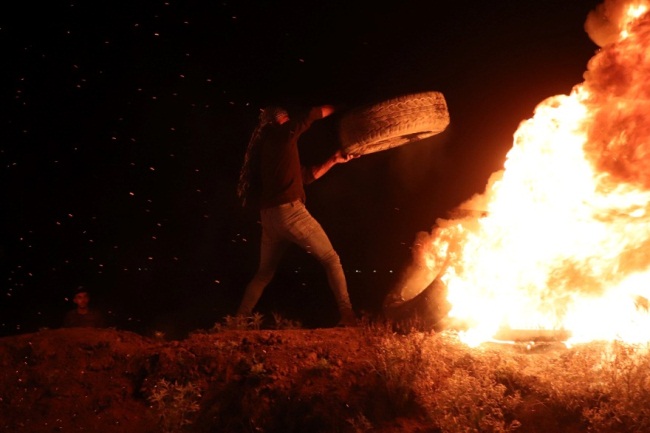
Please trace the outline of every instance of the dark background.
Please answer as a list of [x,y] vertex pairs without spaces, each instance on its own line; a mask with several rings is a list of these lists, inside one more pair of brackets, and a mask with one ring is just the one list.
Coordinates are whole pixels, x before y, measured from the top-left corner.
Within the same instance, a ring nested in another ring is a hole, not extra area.
[[[343,110],[315,124],[301,142],[302,157],[317,159],[337,144],[337,122],[346,109],[408,93],[436,90],[445,94],[452,122],[444,133],[415,143],[366,156],[337,167],[307,189],[307,206],[324,227],[342,259],[355,309],[375,313],[407,262],[413,237],[477,192],[481,194],[491,173],[501,169],[518,123],[532,116],[534,107],[548,96],[568,92],[579,82],[596,48],[582,28],[587,15],[599,2],[578,0],[417,1],[153,1],[51,0],[43,3],[30,0],[0,5],[0,41],[2,45],[2,137],[0,144],[2,198],[0,333],[7,335],[59,326],[75,289],[82,285],[91,291],[92,304],[106,311],[115,327],[146,333],[160,330],[175,338],[197,328],[207,328],[235,311],[244,287],[256,268],[259,233],[256,214],[240,209],[234,192],[245,148],[261,107],[279,103],[295,114],[315,104],[335,104]],[[292,248],[257,308],[268,317],[273,311],[312,327],[333,325],[338,317],[322,268],[310,257]]]

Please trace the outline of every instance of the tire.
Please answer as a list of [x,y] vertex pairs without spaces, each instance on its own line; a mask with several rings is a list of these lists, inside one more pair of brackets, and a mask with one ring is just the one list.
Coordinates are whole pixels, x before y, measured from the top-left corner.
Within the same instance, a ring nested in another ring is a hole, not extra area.
[[446,101],[441,92],[423,92],[393,98],[348,112],[341,118],[339,126],[339,134],[342,148],[346,153],[360,155],[372,153],[388,149],[408,143],[421,140],[444,131],[450,122]]

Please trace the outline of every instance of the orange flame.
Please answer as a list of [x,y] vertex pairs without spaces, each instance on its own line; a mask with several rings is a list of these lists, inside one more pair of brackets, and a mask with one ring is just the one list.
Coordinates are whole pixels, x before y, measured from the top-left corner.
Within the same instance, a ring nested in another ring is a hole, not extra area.
[[620,339],[629,342],[650,342],[650,315],[647,308],[650,295],[650,122],[646,116],[650,111],[650,18],[647,1],[606,1],[590,14],[584,28],[601,48],[589,62],[584,82],[574,87],[571,94],[551,97],[537,106],[533,117],[520,124],[502,170],[492,175],[484,193],[467,201],[460,208],[485,210],[483,217],[439,220],[424,251],[429,269],[441,269],[437,276],[446,286],[451,309],[449,316],[468,324],[463,339],[470,344],[489,340],[501,329],[540,329],[569,331],[573,342]]

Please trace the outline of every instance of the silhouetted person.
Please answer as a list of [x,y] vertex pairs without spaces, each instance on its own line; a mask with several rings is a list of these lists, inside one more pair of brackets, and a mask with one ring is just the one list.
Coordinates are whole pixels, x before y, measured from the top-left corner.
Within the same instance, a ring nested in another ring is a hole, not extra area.
[[250,315],[265,288],[269,284],[286,249],[293,242],[317,259],[325,269],[329,285],[335,297],[340,315],[339,326],[355,325],[356,319],[349,298],[345,276],[339,257],[322,227],[307,210],[304,203],[306,198],[303,184],[308,184],[321,177],[336,164],[346,162],[354,157],[339,150],[324,163],[316,166],[306,167],[301,165],[298,150],[298,139],[315,121],[331,115],[334,110],[329,104],[312,108],[306,116],[291,120],[285,109],[278,107],[268,107],[261,111],[258,125],[252,134],[240,175],[238,194],[244,205],[251,205],[260,210],[262,228],[259,268],[247,286],[237,314],[245,316]]
[[78,288],[72,301],[76,304],[77,308],[66,313],[64,320],[63,327],[92,327],[101,328],[106,326],[104,316],[99,310],[90,307],[90,296],[87,290],[83,288]]

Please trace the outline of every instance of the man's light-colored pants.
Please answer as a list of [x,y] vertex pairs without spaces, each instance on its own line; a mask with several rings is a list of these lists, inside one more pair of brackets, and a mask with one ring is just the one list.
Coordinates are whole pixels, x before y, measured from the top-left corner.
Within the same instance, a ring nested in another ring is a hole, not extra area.
[[247,286],[237,314],[242,315],[250,315],[266,287],[273,277],[281,259],[290,243],[295,243],[318,260],[325,269],[329,285],[334,294],[341,317],[348,317],[353,314],[344,273],[339,257],[322,227],[312,216],[300,200],[261,210],[262,232],[259,267],[253,278]]

